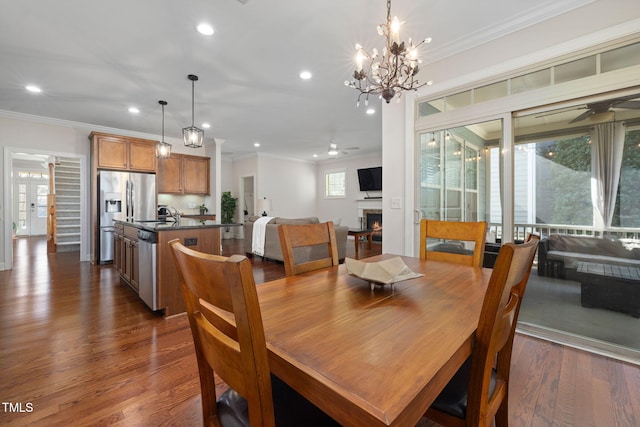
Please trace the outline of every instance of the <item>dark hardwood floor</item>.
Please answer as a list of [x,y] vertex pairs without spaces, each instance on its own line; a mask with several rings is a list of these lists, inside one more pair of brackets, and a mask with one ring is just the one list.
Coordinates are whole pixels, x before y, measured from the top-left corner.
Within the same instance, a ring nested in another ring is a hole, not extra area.
[[[166,319],[149,311],[127,286],[120,284],[118,276],[112,267],[78,263],[78,253],[46,254],[46,241],[41,238],[20,238],[15,243],[15,263],[13,271],[0,271],[0,425],[74,426],[95,425],[148,426],[153,425],[202,426],[196,362],[186,315],[179,315]],[[518,335],[515,341],[510,396],[511,426],[640,426],[640,367],[525,336]],[[254,257],[252,261],[257,283],[284,276],[284,266]],[[242,241],[224,241],[224,255],[242,251]],[[380,253],[381,247],[376,244],[370,252],[363,243],[361,250],[362,258]],[[350,240],[347,255],[354,256],[354,245]]]

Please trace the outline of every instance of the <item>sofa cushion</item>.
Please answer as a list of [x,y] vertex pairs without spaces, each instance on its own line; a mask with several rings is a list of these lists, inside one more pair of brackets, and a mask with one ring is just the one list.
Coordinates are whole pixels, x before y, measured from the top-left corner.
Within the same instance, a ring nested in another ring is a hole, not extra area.
[[277,224],[302,224],[319,223],[319,219],[317,217],[295,218],[294,219],[277,217],[273,219],[275,220],[270,221],[270,223]]
[[549,238],[549,252],[565,252],[621,258],[628,259],[639,259],[640,251],[633,250],[633,245],[616,239],[605,238],[590,236],[578,236],[553,234]]
[[579,261],[583,261],[616,265],[640,267],[640,260],[636,259],[629,259],[621,257],[584,253],[557,251],[550,251],[547,253],[548,259],[563,260],[565,268],[576,268]]

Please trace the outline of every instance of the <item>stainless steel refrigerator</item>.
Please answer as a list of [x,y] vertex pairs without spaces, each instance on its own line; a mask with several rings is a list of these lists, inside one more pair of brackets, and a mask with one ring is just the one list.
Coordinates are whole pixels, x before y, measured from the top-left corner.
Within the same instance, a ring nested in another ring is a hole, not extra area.
[[99,263],[105,263],[112,262],[114,251],[113,244],[114,220],[141,221],[156,219],[157,208],[156,197],[156,174],[104,171],[98,171],[98,206],[99,220],[98,247],[100,248]]

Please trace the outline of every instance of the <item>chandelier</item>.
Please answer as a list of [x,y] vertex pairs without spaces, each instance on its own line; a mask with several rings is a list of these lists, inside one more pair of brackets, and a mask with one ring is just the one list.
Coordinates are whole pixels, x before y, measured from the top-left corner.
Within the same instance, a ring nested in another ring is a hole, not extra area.
[[183,128],[183,133],[184,145],[188,147],[198,148],[203,146],[204,136],[204,130],[200,129],[194,125],[194,83],[198,80],[198,76],[194,75],[188,75],[188,79],[192,81],[192,125],[189,127]]
[[[378,33],[386,38],[386,45],[383,49],[381,56],[375,47],[370,55],[360,44],[356,44],[356,68],[354,72],[352,81],[345,81],[345,85],[359,90],[358,103],[359,107],[361,96],[365,95],[365,104],[368,104],[369,95],[378,95],[388,103],[396,95],[400,96],[403,90],[410,90],[417,91],[421,86],[432,85],[431,81],[420,84],[416,77],[419,70],[418,66],[421,62],[418,58],[418,49],[422,44],[431,42],[431,38],[427,38],[414,45],[410,37],[407,45],[399,40],[399,31],[401,23],[396,16],[391,20],[391,1],[387,0],[387,20],[385,24],[380,24],[377,28]],[[369,61],[365,70],[364,66],[365,61]]]

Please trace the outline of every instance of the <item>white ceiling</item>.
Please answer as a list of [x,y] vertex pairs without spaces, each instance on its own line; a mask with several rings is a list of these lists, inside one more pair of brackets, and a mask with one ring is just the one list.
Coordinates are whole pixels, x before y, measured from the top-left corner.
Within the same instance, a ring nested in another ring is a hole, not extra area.
[[[383,39],[377,35],[376,26],[385,20],[386,4],[383,0],[271,0],[180,0],[113,0],[109,1],[67,0],[60,1],[42,0],[14,1],[0,0],[0,110],[53,118],[154,135],[161,134],[161,108],[157,100],[166,100],[165,132],[168,137],[181,138],[181,128],[191,125],[191,84],[188,73],[200,76],[195,85],[195,125],[207,122],[213,127],[205,132],[205,140],[224,139],[223,154],[230,156],[258,151],[312,161],[315,152],[320,160],[327,158],[327,147],[332,136],[341,148],[358,146],[357,154],[381,150],[381,105],[379,99],[371,102],[377,114],[367,116],[364,106],[356,108],[357,91],[343,86],[353,71],[354,46],[357,41],[367,48],[382,47]],[[393,0],[391,13],[403,20],[402,38],[433,37],[433,42],[422,50],[424,81],[428,80],[428,64],[587,3],[591,0],[542,1],[518,0],[453,1],[439,0]],[[215,26],[214,36],[201,36],[194,28],[203,21]],[[27,84],[39,85],[44,92],[34,95],[24,89]],[[310,70],[314,77],[306,82],[297,77],[302,70]],[[135,116],[127,111],[131,105],[141,109]],[[261,142],[257,150],[253,142]]]

